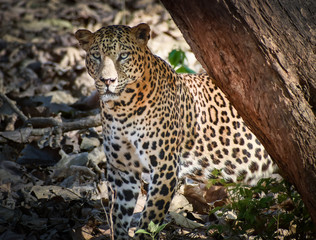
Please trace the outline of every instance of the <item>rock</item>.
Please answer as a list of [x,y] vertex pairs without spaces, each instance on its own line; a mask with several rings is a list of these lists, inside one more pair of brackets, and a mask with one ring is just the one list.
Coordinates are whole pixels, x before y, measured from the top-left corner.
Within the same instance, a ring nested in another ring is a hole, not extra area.
[[100,146],[100,142],[98,138],[94,137],[84,137],[82,140],[80,147],[82,151],[83,150],[89,151],[95,148],[95,147],[99,147]]

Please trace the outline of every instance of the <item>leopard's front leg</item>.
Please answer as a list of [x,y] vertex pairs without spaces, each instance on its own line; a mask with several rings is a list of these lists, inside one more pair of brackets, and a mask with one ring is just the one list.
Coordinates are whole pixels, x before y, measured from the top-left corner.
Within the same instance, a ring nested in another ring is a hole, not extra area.
[[110,215],[112,219],[112,224],[114,232],[114,239],[121,240],[130,239],[128,232],[136,203],[140,189],[140,174],[132,171],[123,171],[116,168],[109,163],[108,162],[107,171],[107,177],[109,184],[108,191],[110,203]]
[[[163,164],[152,169],[151,176],[150,174],[151,180],[147,195],[147,200],[143,210],[141,219],[139,223],[138,229],[143,229],[148,231],[148,224],[152,221],[156,224],[162,224],[166,213],[167,213],[170,206],[170,204],[175,192],[178,180],[177,176],[178,172],[178,162],[176,154],[171,155],[171,158],[167,157],[168,160]],[[147,235],[141,234],[135,234],[134,239],[150,239]]]

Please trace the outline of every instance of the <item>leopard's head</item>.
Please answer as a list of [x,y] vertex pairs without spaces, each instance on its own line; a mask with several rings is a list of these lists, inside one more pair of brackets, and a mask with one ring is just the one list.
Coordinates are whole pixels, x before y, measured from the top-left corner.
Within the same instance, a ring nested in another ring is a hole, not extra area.
[[121,94],[126,88],[127,85],[132,83],[141,78],[144,72],[145,55],[147,50],[147,45],[150,35],[150,27],[146,24],[143,23],[131,28],[127,26],[117,25],[104,27],[93,33],[88,30],[81,29],[76,32],[75,35],[81,46],[86,52],[86,67],[90,76],[95,80],[95,84],[102,100],[106,102],[119,99]]

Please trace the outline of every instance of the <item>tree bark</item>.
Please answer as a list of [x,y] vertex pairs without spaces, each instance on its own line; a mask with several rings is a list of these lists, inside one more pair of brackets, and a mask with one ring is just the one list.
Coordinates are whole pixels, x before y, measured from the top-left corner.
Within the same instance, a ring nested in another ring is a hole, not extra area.
[[314,0],[257,0],[253,1],[241,0],[200,0],[196,1],[188,0],[161,0],[173,18],[198,59],[215,82],[227,96],[252,130],[262,142],[281,170],[295,185],[307,207],[315,224],[316,222],[316,122],[315,118],[316,102],[316,38],[315,15],[316,9]]

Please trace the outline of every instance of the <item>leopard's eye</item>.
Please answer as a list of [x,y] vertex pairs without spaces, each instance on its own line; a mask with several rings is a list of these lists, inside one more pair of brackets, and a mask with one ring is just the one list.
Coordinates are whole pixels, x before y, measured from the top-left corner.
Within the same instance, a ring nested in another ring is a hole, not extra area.
[[119,60],[123,60],[127,58],[129,55],[129,53],[128,52],[124,52],[119,55]]
[[91,54],[93,58],[100,61],[101,57],[100,53],[98,52],[93,53]]

